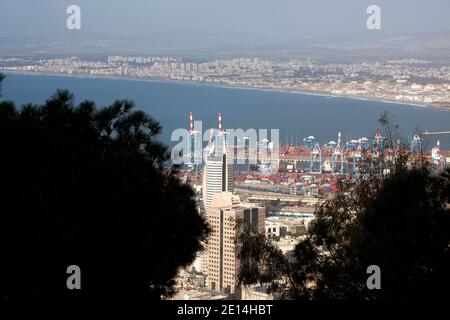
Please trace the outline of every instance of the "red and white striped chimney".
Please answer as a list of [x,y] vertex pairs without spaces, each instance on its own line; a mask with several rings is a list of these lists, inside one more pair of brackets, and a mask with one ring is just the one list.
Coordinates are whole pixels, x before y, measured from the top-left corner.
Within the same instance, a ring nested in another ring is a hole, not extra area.
[[189,130],[191,134],[194,130],[193,119],[193,113],[191,112],[189,112]]
[[222,123],[222,114],[220,111],[218,114],[218,126],[219,132],[223,132]]

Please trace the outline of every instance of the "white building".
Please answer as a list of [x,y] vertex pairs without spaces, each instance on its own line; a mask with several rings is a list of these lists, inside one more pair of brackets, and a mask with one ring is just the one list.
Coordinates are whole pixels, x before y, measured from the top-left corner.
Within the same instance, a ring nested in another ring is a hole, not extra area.
[[205,211],[207,214],[210,208],[211,208],[214,195],[218,193],[227,191],[232,192],[233,190],[233,158],[227,156],[225,134],[222,132],[220,127],[216,136],[212,136],[206,150],[206,156],[205,165],[203,173],[203,198]]

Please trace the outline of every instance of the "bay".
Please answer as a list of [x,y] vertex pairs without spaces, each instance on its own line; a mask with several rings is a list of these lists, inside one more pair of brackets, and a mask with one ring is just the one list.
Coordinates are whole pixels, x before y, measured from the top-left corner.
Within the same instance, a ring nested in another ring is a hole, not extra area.
[[[129,99],[135,102],[136,108],[147,112],[162,124],[163,130],[160,139],[167,144],[171,144],[170,137],[172,131],[178,128],[188,128],[189,122],[188,114],[192,110],[195,120],[203,120],[203,130],[217,126],[217,112],[223,112],[223,128],[262,129],[280,129],[280,143],[291,142],[300,144],[304,137],[314,135],[321,144],[337,139],[337,133],[341,131],[344,142],[353,138],[362,136],[373,137],[375,130],[380,126],[377,120],[384,111],[388,111],[399,128],[399,132],[407,142],[416,131],[450,131],[450,112],[425,107],[387,102],[276,91],[227,87],[199,84],[164,81],[149,81],[122,79],[82,77],[51,75],[23,74],[8,74],[3,85],[3,99],[12,100],[18,105],[29,103],[41,104],[59,89],[67,89],[74,93],[77,103],[86,99],[94,100],[99,107],[110,104],[116,99]],[[440,138],[442,149],[450,150],[450,135],[426,137],[425,147],[431,149]]]

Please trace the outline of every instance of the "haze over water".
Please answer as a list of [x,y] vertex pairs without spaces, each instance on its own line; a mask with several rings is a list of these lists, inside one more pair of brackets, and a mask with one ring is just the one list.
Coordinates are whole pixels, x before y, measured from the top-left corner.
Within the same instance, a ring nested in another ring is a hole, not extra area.
[[[407,140],[417,130],[439,131],[450,130],[450,112],[428,108],[367,100],[360,100],[341,97],[330,97],[251,89],[227,88],[207,85],[152,81],[139,81],[119,79],[89,78],[58,76],[9,74],[3,85],[3,99],[14,100],[18,106],[30,102],[38,104],[44,103],[57,89],[68,89],[75,94],[77,103],[87,99],[94,100],[99,107],[110,104],[116,99],[130,99],[134,101],[137,109],[145,110],[163,125],[162,141],[169,144],[171,132],[178,128],[188,128],[188,115],[191,110],[194,115],[194,120],[203,120],[203,131],[217,126],[217,113],[222,111],[224,128],[261,129],[280,129],[280,143],[284,143],[288,133],[288,140],[300,143],[304,137],[314,135],[322,145],[331,140],[336,140],[338,131],[342,132],[343,141],[362,136],[372,137],[376,129],[380,126],[377,121],[383,111],[387,110],[399,126],[399,133]],[[431,148],[439,137],[443,149],[450,149],[450,135],[434,136],[425,140],[426,148]]]

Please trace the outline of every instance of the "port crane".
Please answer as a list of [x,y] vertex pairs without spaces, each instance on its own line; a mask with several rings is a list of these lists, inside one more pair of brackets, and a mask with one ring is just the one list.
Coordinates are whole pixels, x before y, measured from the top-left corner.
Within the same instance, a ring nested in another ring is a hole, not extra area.
[[[313,148],[310,155],[310,172],[313,173],[322,174],[322,153],[321,148],[319,143],[316,143]],[[314,168],[316,162],[318,162],[319,168],[317,169]]]
[[332,151],[332,174],[343,174],[344,170],[344,152],[341,147],[341,132],[339,132],[338,135],[338,141]]
[[363,145],[361,141],[360,141],[356,148],[356,149],[353,155],[353,172],[356,174],[358,174],[361,170],[363,164],[365,160],[363,150]]
[[411,156],[420,155],[422,154],[423,143],[423,139],[419,133],[416,133],[411,141],[410,146],[410,150]]
[[[437,140],[436,146],[432,148],[431,153],[432,170],[436,173],[442,172],[443,168],[442,156],[440,148],[440,142],[441,141]],[[427,130],[419,135],[426,135],[424,136],[431,135],[443,135],[450,134],[450,131],[439,131],[431,132]]]
[[[411,154],[413,155],[417,151],[421,152],[422,151],[423,143],[423,136],[439,135],[443,135],[450,134],[450,130],[448,131],[435,131],[433,132],[426,130],[425,131],[420,133],[418,131],[413,137],[411,141]],[[438,148],[440,144],[438,140],[437,144]]]
[[424,130],[426,131],[420,134],[423,135],[441,135],[450,134],[450,131],[445,131],[429,132],[428,130]]

